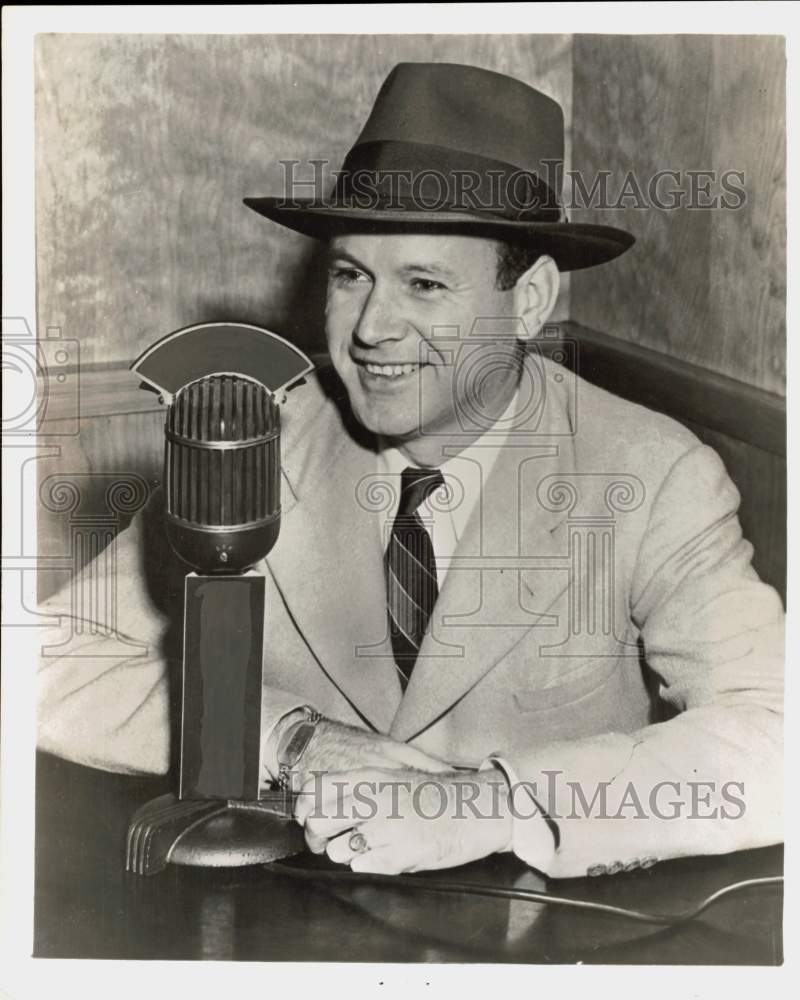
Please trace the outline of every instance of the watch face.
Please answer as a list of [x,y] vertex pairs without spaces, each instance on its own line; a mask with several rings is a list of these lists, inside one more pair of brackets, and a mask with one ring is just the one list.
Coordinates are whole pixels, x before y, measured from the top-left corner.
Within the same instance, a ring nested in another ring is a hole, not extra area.
[[170,398],[181,388],[204,377],[215,374],[236,374],[258,382],[274,394],[296,382],[313,369],[313,364],[304,353],[284,339],[265,329],[246,324],[228,323],[209,323],[190,327],[171,333],[146,350],[130,367],[142,380]]
[[315,725],[309,722],[303,722],[298,727],[291,739],[286,751],[286,759],[280,763],[290,766],[296,764],[302,755],[315,731]]

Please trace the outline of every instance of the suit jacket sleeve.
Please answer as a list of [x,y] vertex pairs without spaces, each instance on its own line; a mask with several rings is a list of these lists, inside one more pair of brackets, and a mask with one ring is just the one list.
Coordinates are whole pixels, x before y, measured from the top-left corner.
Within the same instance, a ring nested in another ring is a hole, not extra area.
[[[554,877],[581,876],[685,855],[723,853],[782,841],[782,728],[783,610],[777,593],[759,580],[751,565],[752,546],[743,539],[737,515],[739,496],[714,450],[698,445],[681,454],[658,489],[629,581],[629,612],[642,637],[647,664],[659,679],[661,697],[679,712],[673,719],[635,731],[554,743],[511,760],[515,772],[558,823],[561,843],[548,862],[545,872]],[[515,818],[515,851],[534,865],[536,854],[525,849],[525,818]]]
[[[171,734],[177,730],[170,706],[179,704],[183,581],[186,570],[172,554],[161,527],[160,495],[156,494],[148,506],[115,541],[115,563],[100,554],[70,584],[43,604],[41,611],[61,617],[61,627],[41,629],[41,641],[46,653],[40,658],[38,693],[38,748],[86,765],[124,773],[165,773],[170,765]],[[107,634],[112,623],[73,615],[72,593],[85,595],[89,589],[110,594],[116,609],[115,634]],[[271,687],[264,690],[263,703],[270,708],[263,728],[266,739],[277,721],[307,700]]]

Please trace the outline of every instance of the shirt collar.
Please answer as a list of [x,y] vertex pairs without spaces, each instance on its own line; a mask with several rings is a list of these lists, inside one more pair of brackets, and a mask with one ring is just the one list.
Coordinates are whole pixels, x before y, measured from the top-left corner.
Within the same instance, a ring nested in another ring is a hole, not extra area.
[[[513,424],[513,419],[519,404],[519,390],[517,390],[505,411],[492,426],[456,456],[448,459],[438,467],[444,476],[456,461],[472,459],[477,467],[482,469],[484,477],[490,473],[502,448],[506,442]],[[379,439],[379,450],[377,454],[377,470],[379,475],[398,480],[405,468],[415,465],[411,459],[402,452],[399,447],[388,444],[385,439]],[[477,484],[461,504],[451,512],[457,536],[461,537],[467,520],[478,499],[479,484]],[[463,463],[459,468],[464,469]]]

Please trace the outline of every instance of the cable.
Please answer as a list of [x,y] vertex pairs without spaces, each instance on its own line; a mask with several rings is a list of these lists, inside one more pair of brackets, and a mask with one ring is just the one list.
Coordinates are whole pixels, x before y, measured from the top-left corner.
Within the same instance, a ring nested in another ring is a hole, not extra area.
[[657,914],[586,900],[573,899],[545,892],[471,883],[434,880],[409,874],[402,876],[361,873],[344,870],[330,871],[298,868],[279,862],[271,862],[263,866],[269,870],[314,881],[332,881],[390,885],[394,888],[415,889],[430,892],[459,893],[533,902],[600,912],[642,923],[665,926],[675,926],[693,920],[715,903],[729,894],[748,888],[783,884],[783,875],[746,879],[726,886],[708,896],[698,905],[675,914]]

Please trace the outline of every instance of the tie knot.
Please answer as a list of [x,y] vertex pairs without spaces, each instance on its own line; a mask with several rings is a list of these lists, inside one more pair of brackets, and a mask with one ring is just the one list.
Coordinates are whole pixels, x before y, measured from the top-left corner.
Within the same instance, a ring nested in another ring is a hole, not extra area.
[[437,489],[444,486],[444,479],[439,469],[425,469],[408,467],[402,472],[401,481],[401,492],[398,513],[401,517],[412,515],[423,502]]

